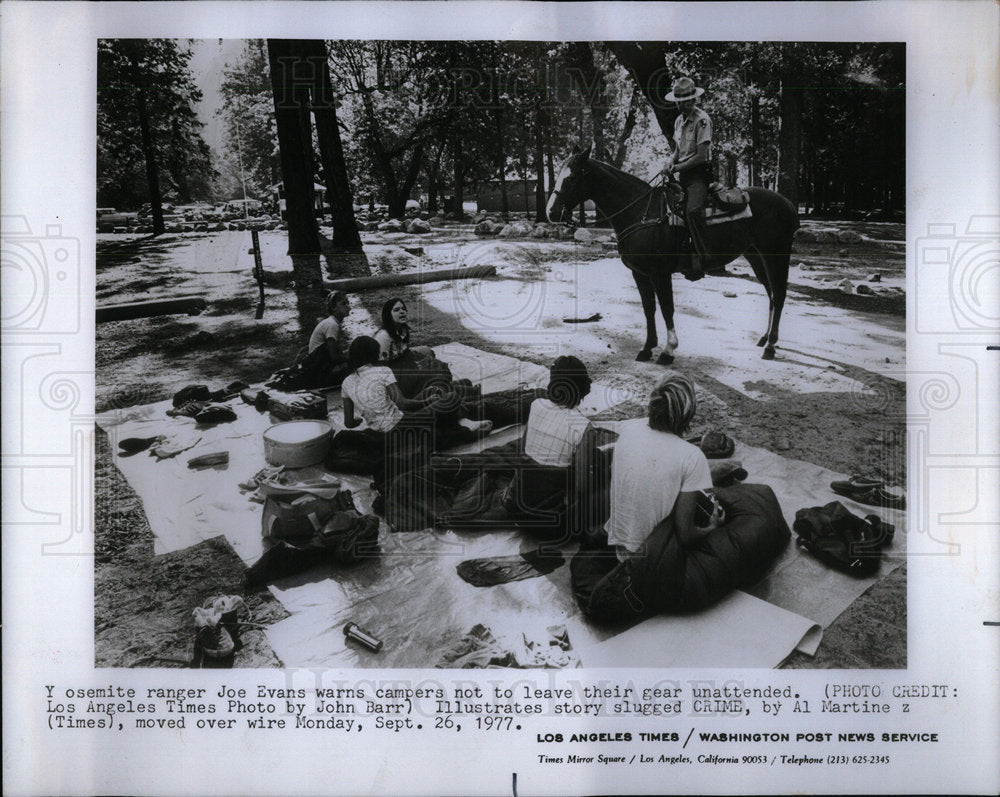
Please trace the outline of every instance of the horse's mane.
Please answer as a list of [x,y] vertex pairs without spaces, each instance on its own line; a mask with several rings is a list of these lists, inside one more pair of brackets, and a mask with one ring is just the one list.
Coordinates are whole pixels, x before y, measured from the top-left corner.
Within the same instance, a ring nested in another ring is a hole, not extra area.
[[636,176],[626,172],[608,163],[594,159],[590,159],[590,165],[596,165],[613,174],[620,177],[634,185],[634,187],[645,190],[649,190],[651,186],[648,182]]

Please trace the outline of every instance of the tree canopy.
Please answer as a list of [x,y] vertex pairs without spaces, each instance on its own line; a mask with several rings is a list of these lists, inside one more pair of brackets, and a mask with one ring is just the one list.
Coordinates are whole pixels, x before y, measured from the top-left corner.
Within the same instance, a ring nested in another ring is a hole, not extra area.
[[[430,212],[462,213],[462,201],[488,185],[502,196],[502,209],[540,215],[556,166],[576,143],[594,141],[594,155],[651,180],[667,157],[676,109],[663,99],[675,78],[686,73],[707,90],[700,103],[713,119],[714,170],[722,182],[761,185],[779,190],[810,211],[825,213],[902,211],[905,199],[905,45],[892,43],[404,41],[343,40],[326,43],[330,113],[321,117],[328,133],[333,119],[340,134],[346,184],[355,202],[385,204],[392,216],[403,216],[407,200],[421,198]],[[220,193],[237,194],[241,153],[248,195],[260,198],[281,179],[280,155],[266,44],[247,40],[241,57],[225,71],[219,113],[226,135],[215,182],[193,109],[200,98],[189,73],[187,47],[179,42],[118,40],[99,43],[98,162],[100,203],[129,208],[147,201],[148,179],[139,127],[139,97],[146,101],[152,150],[162,171],[163,191],[182,200]],[[313,132],[311,166],[316,182],[326,181],[321,139]]]
[[196,107],[202,98],[189,69],[190,50],[186,43],[175,40],[99,40],[97,51],[97,200],[99,205],[138,209],[144,202],[158,205],[161,199],[183,202],[212,198],[214,177],[209,149],[201,135],[202,124],[197,118]]

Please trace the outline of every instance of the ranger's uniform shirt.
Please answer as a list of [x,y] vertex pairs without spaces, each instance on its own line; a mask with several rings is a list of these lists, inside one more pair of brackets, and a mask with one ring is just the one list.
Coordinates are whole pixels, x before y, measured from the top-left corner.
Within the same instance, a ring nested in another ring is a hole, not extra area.
[[695,154],[700,143],[709,143],[708,158],[711,159],[712,124],[708,115],[701,108],[695,107],[687,119],[683,113],[677,115],[674,130],[674,140],[677,150],[677,160],[682,161]]

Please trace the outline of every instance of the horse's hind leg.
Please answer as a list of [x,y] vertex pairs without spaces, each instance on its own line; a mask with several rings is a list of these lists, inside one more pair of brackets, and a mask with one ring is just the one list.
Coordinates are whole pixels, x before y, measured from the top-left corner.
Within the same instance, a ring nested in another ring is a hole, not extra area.
[[762,254],[755,248],[747,252],[746,256],[752,267],[757,278],[765,288],[769,299],[768,327],[766,332],[757,342],[757,346],[765,347],[761,358],[772,361],[775,356],[775,347],[778,339],[780,319],[786,297],[790,251],[786,247],[785,252]]
[[767,342],[770,329],[770,325],[773,308],[772,292],[767,277],[766,267],[763,258],[755,249],[751,248],[746,251],[745,256],[751,266],[755,276],[765,289],[769,302],[769,307],[768,328],[765,332],[758,340],[756,344],[759,347],[763,347]]
[[635,359],[642,362],[649,361],[652,357],[652,349],[656,347],[658,343],[655,320],[656,300],[653,284],[649,277],[636,271],[632,271],[633,278],[639,291],[646,323],[647,331],[645,343]]

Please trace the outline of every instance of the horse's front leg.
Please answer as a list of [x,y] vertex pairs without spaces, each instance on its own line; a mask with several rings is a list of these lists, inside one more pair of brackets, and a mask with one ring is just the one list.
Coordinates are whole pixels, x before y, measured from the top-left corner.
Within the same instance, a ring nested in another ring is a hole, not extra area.
[[656,296],[659,301],[661,310],[667,329],[667,340],[666,345],[657,359],[657,363],[661,365],[671,365],[674,360],[674,353],[679,346],[679,342],[674,326],[674,306],[671,277],[668,269],[662,269],[654,274],[651,279]]
[[652,351],[658,344],[655,321],[656,299],[656,294],[651,280],[645,275],[633,270],[632,274],[640,295],[647,328],[646,339],[643,347],[634,359],[641,362],[649,361],[652,357]]

